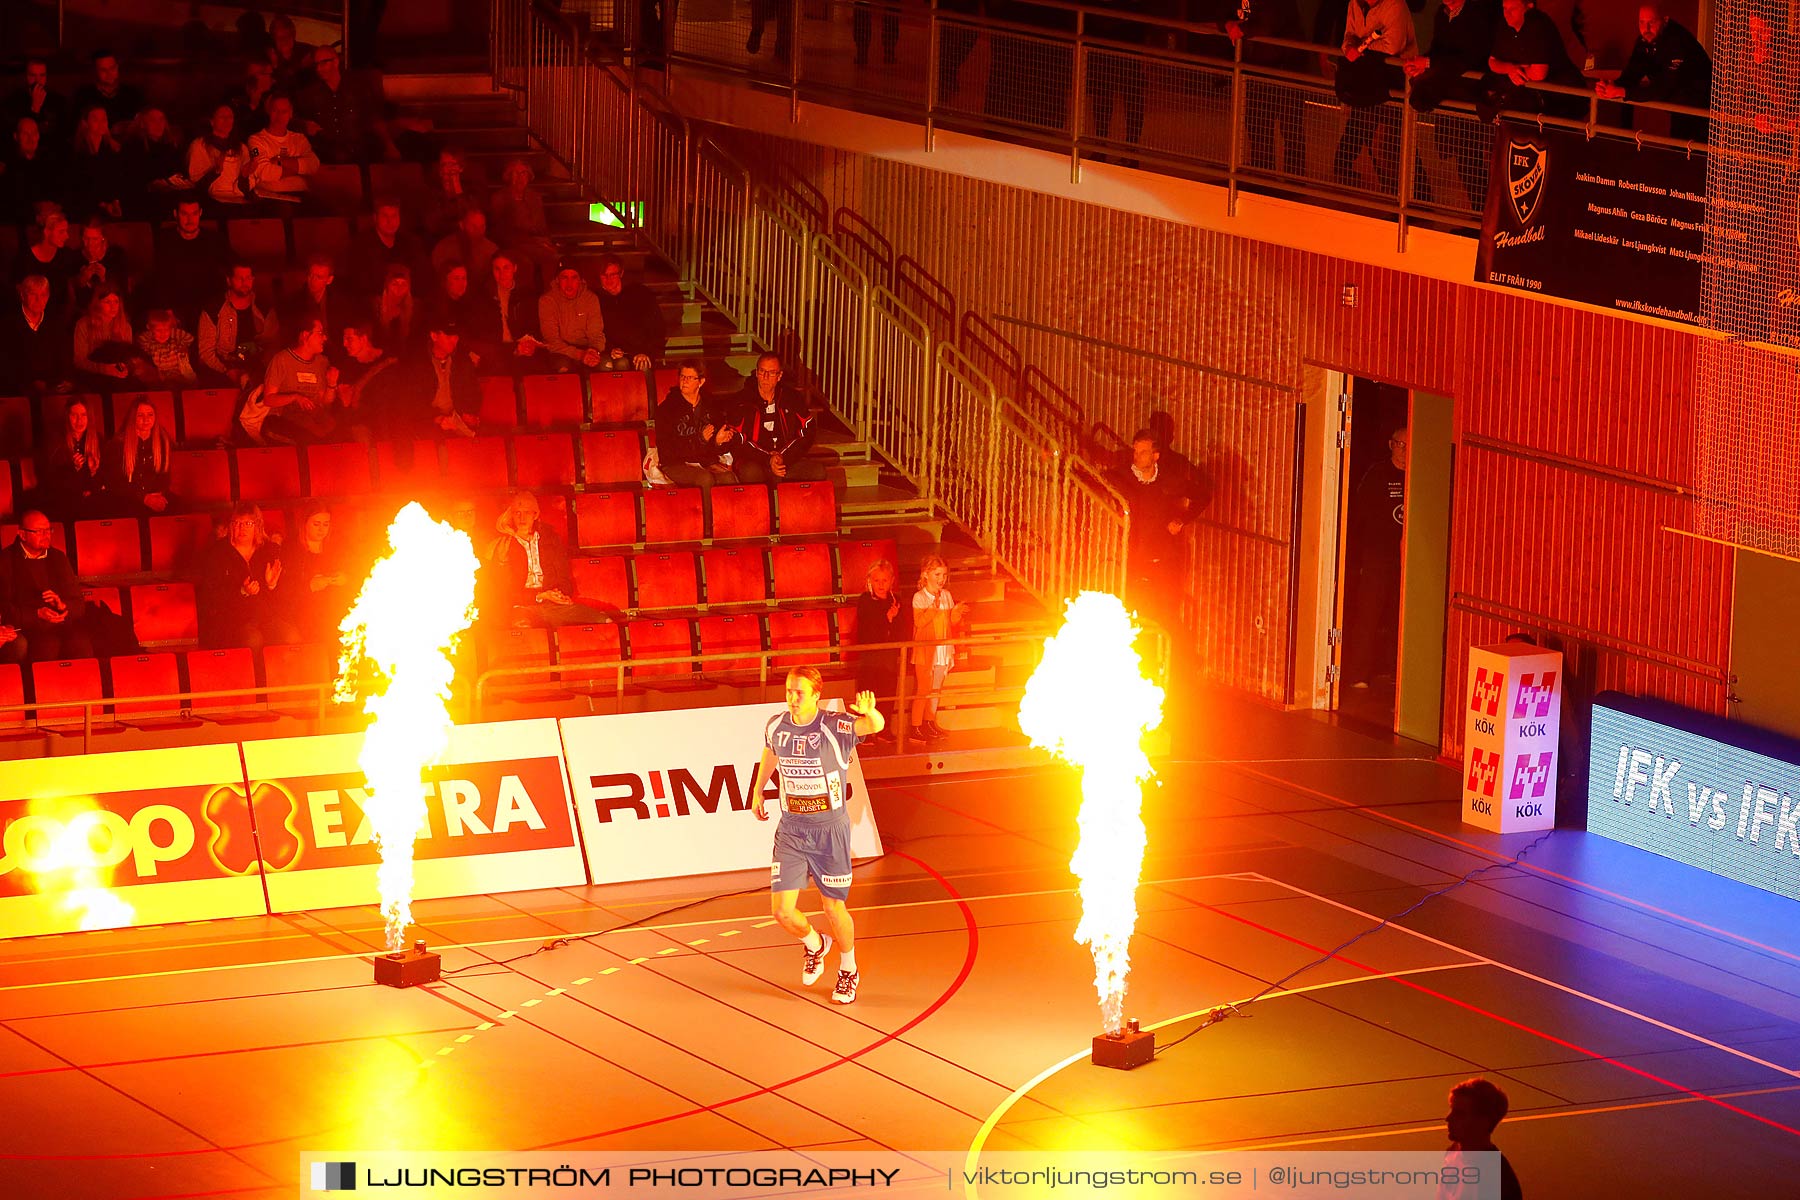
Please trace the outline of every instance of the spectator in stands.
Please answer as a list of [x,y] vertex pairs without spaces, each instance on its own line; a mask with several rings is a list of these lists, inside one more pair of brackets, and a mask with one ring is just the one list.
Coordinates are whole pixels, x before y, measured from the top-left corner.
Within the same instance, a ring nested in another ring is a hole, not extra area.
[[[874,18],[871,9],[875,6],[866,0],[857,0],[853,13],[853,37],[855,48],[855,65],[867,65],[870,45],[873,39]],[[899,6],[890,0],[881,4],[881,36],[883,63],[892,65],[897,61],[896,54],[900,23]]]
[[80,110],[69,167],[68,182],[69,199],[78,215],[101,213],[117,221],[123,217],[123,199],[128,191],[122,148],[109,125],[107,111],[99,105],[91,105]]
[[97,106],[105,110],[109,125],[120,132],[145,106],[145,97],[139,88],[121,81],[121,69],[117,55],[109,49],[97,49],[92,55],[94,82],[79,89],[74,96],[73,107],[79,118],[91,108]]
[[399,405],[389,425],[400,436],[474,437],[480,424],[481,395],[474,364],[461,343],[460,325],[441,317],[429,323],[424,345],[419,351],[404,359],[395,397]]
[[0,386],[7,394],[41,394],[48,391],[68,391],[72,335],[64,315],[51,302],[51,284],[43,274],[31,274],[16,284],[17,304],[5,306],[4,318],[0,318]]
[[950,670],[964,654],[952,642],[964,634],[969,605],[956,602],[947,586],[948,565],[936,554],[926,556],[921,562],[918,586],[912,599],[912,640],[918,644],[913,650],[915,689],[912,711],[912,728],[927,741],[938,741],[948,735],[936,721],[942,687]]
[[247,155],[237,131],[237,114],[230,104],[222,103],[212,108],[208,132],[194,139],[189,145],[186,174],[193,188],[220,202],[233,203],[242,200],[243,176]]
[[136,376],[138,365],[144,362],[136,346],[133,329],[124,309],[123,296],[116,287],[108,284],[96,288],[83,314],[74,324],[72,338],[72,363],[82,383],[104,390],[114,390],[122,387]]
[[483,560],[481,594],[488,598],[480,606],[483,612],[514,627],[584,625],[604,621],[604,614],[574,600],[575,590],[567,545],[554,531],[540,524],[540,504],[532,492],[519,490],[496,522],[497,537],[489,546]]
[[751,0],[750,11],[750,29],[745,48],[747,53],[753,56],[759,53],[764,30],[770,17],[774,17],[777,31],[774,52],[777,61],[786,62],[790,54],[792,16],[788,0]]
[[0,117],[11,130],[20,118],[30,117],[40,133],[51,145],[64,144],[73,136],[69,100],[49,88],[49,67],[47,59],[41,56],[32,56],[25,60],[20,87],[8,94],[4,102],[0,102]]
[[160,232],[156,243],[154,289],[165,306],[172,308],[183,322],[196,325],[200,309],[210,301],[228,258],[223,240],[216,230],[203,227],[201,201],[195,196],[181,196],[173,207],[174,226]]
[[284,89],[292,89],[305,83],[311,72],[315,51],[312,45],[298,41],[295,27],[291,17],[279,12],[271,19],[268,27],[269,45],[269,59],[275,82]]
[[482,208],[482,199],[468,170],[464,156],[460,150],[447,147],[440,150],[431,174],[430,185],[423,206],[422,224],[426,236],[435,242],[447,237],[455,231],[464,212],[471,207],[478,209]]
[[379,101],[343,75],[340,54],[330,46],[315,50],[313,57],[314,78],[301,88],[295,101],[301,116],[299,128],[308,136],[321,159],[328,163],[351,163],[371,161],[377,157],[396,162],[402,157],[381,115]]
[[1749,36],[1746,62],[1739,70],[1742,102],[1751,116],[1756,131],[1772,143],[1755,148],[1772,157],[1785,157],[1789,154],[1788,138],[1793,129],[1793,54],[1783,38],[1779,43],[1772,13],[1752,9],[1745,18]]
[[164,209],[170,192],[187,190],[186,156],[182,142],[161,107],[151,106],[143,110],[132,123],[121,143],[126,205],[134,217],[147,217]]
[[1573,110],[1569,100],[1531,90],[1529,84],[1546,82],[1577,87],[1584,81],[1569,58],[1560,33],[1552,19],[1537,9],[1534,0],[1502,0],[1501,10],[1502,20],[1496,23],[1494,41],[1490,50],[1483,111],[1486,115],[1502,109],[1552,112]]
[[341,333],[341,342],[345,355],[340,372],[339,395],[346,412],[354,412],[352,432],[380,443],[392,444],[397,459],[403,467],[411,467],[412,441],[417,428],[404,426],[401,417],[405,406],[398,398],[403,390],[406,372],[401,370],[398,356],[387,353],[371,339],[367,317],[355,316],[346,321]]
[[372,228],[354,239],[348,253],[352,266],[352,281],[364,295],[372,295],[383,287],[388,277],[388,268],[397,265],[406,267],[410,274],[426,260],[418,241],[404,228],[400,201],[393,196],[381,196],[375,201]]
[[282,328],[292,329],[301,322],[315,318],[323,322],[327,331],[328,345],[338,344],[348,321],[355,317],[358,306],[336,285],[335,268],[331,255],[319,252],[308,256],[304,285],[288,294],[278,307],[278,322]]
[[198,324],[198,348],[200,364],[213,382],[242,388],[254,378],[279,339],[278,323],[263,312],[255,294],[256,283],[254,268],[241,261],[234,261],[223,272],[223,292],[201,312]]
[[[468,268],[462,262],[451,260],[438,271],[436,287],[428,305],[428,320],[437,323],[450,322],[461,328],[471,328],[478,300],[471,294]],[[480,365],[480,352],[472,344],[465,347],[476,364]]]
[[43,276],[50,285],[52,306],[62,310],[71,303],[77,258],[69,248],[71,231],[68,219],[60,208],[52,204],[44,204],[37,212],[27,244],[20,250],[12,266],[11,277],[15,284],[29,276]]
[[309,185],[308,178],[319,169],[320,162],[305,134],[288,127],[293,115],[293,101],[284,95],[275,95],[267,103],[267,128],[251,135],[248,142],[249,182],[252,193],[264,198],[282,198],[296,200],[305,194]]
[[733,450],[734,469],[741,483],[771,483],[825,479],[824,465],[806,456],[815,435],[812,417],[803,399],[790,388],[782,386],[783,371],[780,356],[767,352],[758,358],[754,375],[740,394],[735,410],[737,441]]
[[[978,31],[972,24],[946,24],[940,27],[940,48],[938,68],[938,96],[946,101],[957,95],[961,70],[972,53],[978,37]],[[940,12],[972,18],[979,14],[982,0],[940,0],[938,7]]]
[[488,372],[521,373],[530,370],[543,343],[538,338],[538,305],[517,282],[517,262],[510,253],[499,251],[493,257],[490,265],[489,284],[474,306],[470,329],[472,349],[479,354],[483,370]]
[[46,144],[39,123],[31,116],[21,116],[8,123],[11,137],[0,165],[0,221],[21,226],[30,221],[38,206],[62,196],[64,175],[62,165]]
[[[1253,0],[1247,17],[1227,20],[1223,26],[1231,43],[1246,42],[1241,55],[1245,63],[1303,74],[1311,73],[1313,58],[1308,52],[1263,44],[1259,39],[1277,38],[1304,42],[1305,35],[1296,0]],[[1277,85],[1263,89],[1270,116],[1266,121],[1247,121],[1246,163],[1254,170],[1274,170],[1274,140],[1278,133],[1282,146],[1282,168],[1288,176],[1303,177],[1305,173],[1305,145],[1304,114],[1305,93],[1295,86]]]
[[[1616,81],[1597,81],[1595,93],[1604,99],[1663,102],[1702,108],[1710,106],[1712,65],[1708,53],[1690,31],[1663,13],[1660,0],[1640,6],[1637,16],[1639,33],[1629,58]],[[1671,115],[1672,136],[1704,142],[1708,135],[1707,118],[1686,114]],[[1632,125],[1631,110],[1626,107],[1621,126],[1628,128]]]
[[91,298],[93,290],[102,284],[111,283],[129,297],[131,280],[130,263],[122,247],[111,245],[106,234],[106,222],[100,216],[93,216],[83,223],[80,232],[80,247],[74,251],[76,266],[73,280],[76,304],[84,307]]
[[677,485],[709,489],[716,484],[737,484],[731,462],[722,457],[736,435],[731,425],[712,421],[702,403],[705,381],[704,365],[697,360],[681,362],[676,384],[655,409],[659,466],[665,477]]
[[666,327],[660,305],[654,293],[642,283],[625,283],[625,266],[620,258],[609,254],[600,259],[600,290],[598,298],[609,343],[608,358],[617,366],[628,360],[635,370],[648,370],[662,359],[667,341]]
[[238,420],[254,440],[297,443],[325,440],[335,431],[339,406],[338,388],[340,373],[325,353],[326,337],[323,323],[316,318],[294,329],[290,346],[272,357],[266,369],[258,404],[245,403]]
[[294,643],[300,639],[287,613],[286,576],[277,544],[269,538],[259,506],[242,501],[233,507],[225,537],[212,543],[203,554],[194,581],[201,645],[208,648],[245,647],[258,651],[265,645]]
[[195,385],[197,381],[193,360],[194,336],[180,326],[172,309],[151,309],[146,315],[144,330],[138,335],[137,348],[146,365],[140,379],[147,385],[154,387],[177,388]]
[[1141,614],[1173,633],[1181,628],[1182,570],[1185,560],[1184,530],[1194,514],[1193,493],[1187,481],[1162,465],[1162,447],[1151,428],[1137,430],[1132,439],[1130,463],[1110,474],[1109,481],[1125,500],[1129,517],[1127,553],[1127,597]]
[[560,254],[549,238],[546,212],[542,195],[532,185],[534,175],[529,165],[517,158],[508,163],[502,174],[502,187],[489,200],[490,232],[496,242],[515,256],[515,262],[523,261],[531,264],[534,274],[528,285],[535,280],[549,281],[556,272]]
[[335,641],[337,628],[354,598],[355,577],[349,571],[342,539],[333,535],[333,512],[329,505],[315,499],[300,510],[298,526],[279,551],[284,584],[279,593],[286,603],[287,619],[302,640]]
[[[865,574],[865,588],[856,601],[855,643],[862,646],[908,641],[911,637],[912,617],[903,608],[896,589],[897,571],[893,563],[884,558],[872,564]],[[899,688],[900,649],[858,650],[856,657],[856,688],[874,692],[880,705],[885,708],[895,703]],[[890,740],[892,736],[884,730],[870,739],[878,742]]]
[[454,228],[434,246],[431,257],[433,269],[440,272],[448,261],[459,261],[467,266],[473,280],[489,280],[491,276],[493,258],[499,248],[487,235],[487,216],[481,206],[467,201],[458,214]]
[[[1422,113],[1431,112],[1448,99],[1474,104],[1482,97],[1479,87],[1466,75],[1485,72],[1497,21],[1493,0],[1444,0],[1434,14],[1429,55],[1415,53],[1404,60],[1401,67],[1411,83],[1409,97],[1411,108]],[[1459,178],[1470,205],[1478,211],[1485,205],[1487,157],[1483,147],[1473,138],[1438,139],[1440,154],[1449,142],[1449,153],[1455,159]],[[1415,197],[1429,200],[1429,189],[1421,193],[1415,180]]]
[[104,483],[114,511],[131,518],[163,513],[171,509],[174,499],[170,489],[172,438],[161,425],[155,405],[147,398],[140,398],[126,414],[120,431],[108,448]]
[[[1116,102],[1123,115],[1123,143],[1134,146],[1140,142],[1145,114],[1145,102],[1148,86],[1148,70],[1145,58],[1126,52],[1108,51],[1103,58],[1090,61],[1088,84],[1092,135],[1102,140],[1112,140],[1111,115]],[[1135,0],[1100,0],[1102,6],[1120,16],[1089,16],[1084,27],[1088,36],[1126,45],[1149,45],[1156,29],[1130,16],[1155,17],[1165,15],[1166,5]]]
[[54,431],[39,453],[37,467],[37,504],[56,520],[66,522],[102,515],[108,511],[97,413],[91,411],[87,399],[72,396],[64,408],[59,430]]
[[234,127],[246,137],[260,130],[267,122],[266,104],[273,93],[274,84],[273,67],[265,58],[251,58],[246,61],[243,83],[227,97],[225,102],[233,109],[235,117]]
[[30,510],[21,515],[18,537],[0,553],[0,578],[5,588],[5,600],[0,606],[9,621],[18,620],[18,639],[27,643],[22,655],[33,662],[92,657],[95,645],[85,623],[86,606],[78,580],[66,554],[52,545],[52,524],[42,511]]
[[411,346],[415,330],[416,299],[412,290],[410,269],[401,263],[391,263],[386,269],[383,284],[372,305],[371,311],[373,335],[384,348],[397,353],[405,353]]
[[1341,45],[1343,56],[1334,79],[1337,96],[1350,112],[1334,156],[1334,175],[1340,186],[1358,187],[1354,172],[1355,163],[1365,149],[1370,152],[1378,188],[1391,191],[1398,154],[1398,120],[1379,121],[1376,111],[1387,103],[1391,90],[1400,83],[1400,74],[1393,62],[1416,52],[1416,37],[1411,14],[1403,0],[1348,0],[1345,30]]
[[560,369],[566,370],[573,366],[596,368],[606,361],[606,329],[599,301],[574,265],[565,265],[555,274],[550,287],[538,300],[538,321],[543,343],[553,356],[552,362]]

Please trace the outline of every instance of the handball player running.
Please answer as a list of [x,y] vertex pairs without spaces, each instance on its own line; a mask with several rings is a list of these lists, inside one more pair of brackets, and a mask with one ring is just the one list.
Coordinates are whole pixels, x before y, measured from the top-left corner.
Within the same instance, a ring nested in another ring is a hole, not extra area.
[[[754,811],[760,821],[769,817],[762,785],[778,769],[782,815],[774,837],[772,872],[772,913],[782,927],[803,944],[802,986],[812,986],[823,973],[826,955],[835,943],[840,949],[839,970],[832,1000],[847,1005],[856,999],[859,977],[854,952],[854,927],[846,902],[851,881],[851,822],[846,803],[849,765],[859,740],[882,730],[885,724],[872,691],[859,692],[846,714],[819,710],[822,677],[815,668],[803,666],[792,669],[785,680],[786,712],[770,719],[765,729],[765,746],[751,782]],[[798,893],[810,877],[818,890],[830,933],[822,936],[797,908]]]

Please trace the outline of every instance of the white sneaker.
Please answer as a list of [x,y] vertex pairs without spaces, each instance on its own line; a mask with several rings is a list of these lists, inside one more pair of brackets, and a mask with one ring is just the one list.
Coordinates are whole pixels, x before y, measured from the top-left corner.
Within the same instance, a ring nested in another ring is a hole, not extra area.
[[817,952],[807,951],[802,943],[804,957],[803,961],[802,986],[810,986],[817,982],[823,973],[825,957],[833,945],[833,939],[828,935],[821,935],[821,945]]
[[841,1004],[849,1004],[855,1002],[860,975],[859,972],[840,970],[832,996],[833,1002]]

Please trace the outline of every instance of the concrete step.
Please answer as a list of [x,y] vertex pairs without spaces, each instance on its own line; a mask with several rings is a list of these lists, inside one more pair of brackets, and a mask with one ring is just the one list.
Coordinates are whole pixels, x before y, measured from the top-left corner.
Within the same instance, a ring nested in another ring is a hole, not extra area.
[[491,75],[485,70],[412,72],[383,72],[382,83],[384,97],[393,102],[443,102],[455,99],[491,99],[510,95],[494,88]]

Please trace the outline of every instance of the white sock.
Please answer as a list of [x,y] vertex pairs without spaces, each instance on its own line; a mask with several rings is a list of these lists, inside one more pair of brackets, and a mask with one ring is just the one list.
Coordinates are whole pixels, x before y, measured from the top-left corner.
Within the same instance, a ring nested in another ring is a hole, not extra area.
[[811,930],[802,940],[804,946],[809,953],[818,953],[823,944],[822,938],[816,928]]
[[855,962],[855,958],[854,951],[845,951],[840,954],[839,966],[841,971],[847,971],[854,974],[857,970]]

